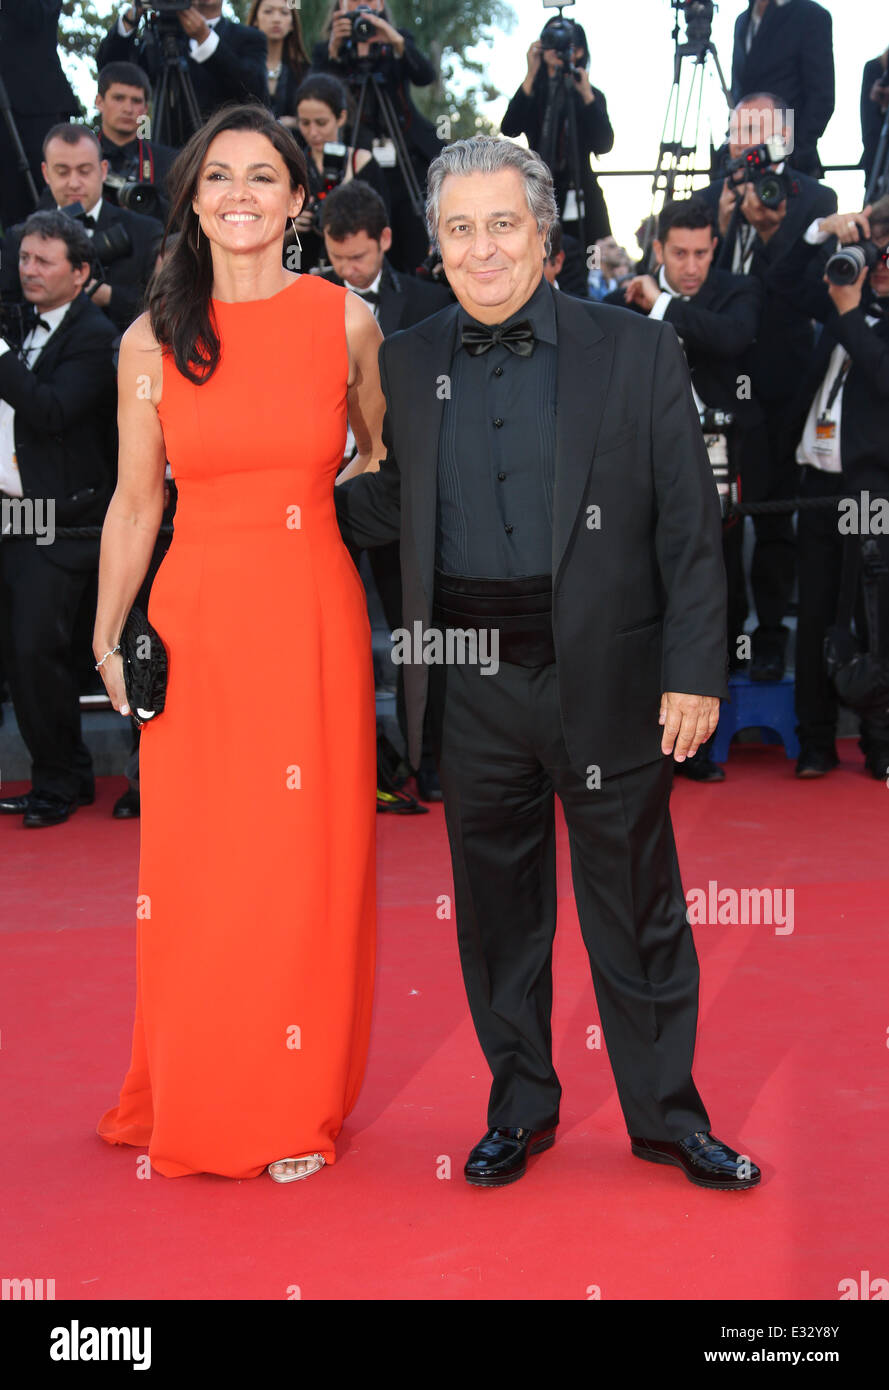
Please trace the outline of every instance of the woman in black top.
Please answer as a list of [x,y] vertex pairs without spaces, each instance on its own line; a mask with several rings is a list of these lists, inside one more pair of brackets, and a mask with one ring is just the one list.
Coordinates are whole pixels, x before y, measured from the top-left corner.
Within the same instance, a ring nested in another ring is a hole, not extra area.
[[267,59],[267,76],[271,110],[281,123],[291,128],[297,125],[296,92],[312,66],[304,41],[299,13],[287,0],[253,0],[247,18],[247,24],[258,29],[266,35],[268,48]]
[[[408,31],[394,27],[384,0],[332,0],[326,23],[312,53],[312,70],[336,75],[348,85],[351,94],[357,102],[364,60],[369,60],[390,100],[422,195],[425,191],[425,179],[429,164],[443,148],[431,122],[418,111],[411,98],[410,86],[429,86],[438,79],[434,66],[419,50]],[[370,148],[373,141],[386,141],[376,152],[387,182],[392,213],[393,247],[388,257],[395,268],[412,272],[427,256],[428,240],[422,216],[414,214],[402,175],[394,165],[394,151],[381,113],[369,90],[361,130],[354,135],[357,146]],[[361,7],[369,11],[361,16],[372,24],[378,36],[369,42],[351,43],[352,14]]]
[[[603,93],[590,85],[588,76],[589,52],[584,28],[574,21],[574,43],[571,62],[579,75],[569,92],[565,90],[562,65],[555,51],[546,47],[545,34],[552,24],[561,22],[553,19],[544,26],[541,37],[529,46],[527,75],[510,102],[501,124],[502,134],[512,137],[524,134],[530,147],[542,157],[552,171],[563,232],[577,241],[579,284],[567,283],[564,270],[559,284],[575,293],[586,294],[586,248],[612,232],[603,193],[591,168],[590,155],[609,153],[615,140]],[[577,202],[568,136],[568,98],[573,104],[576,120],[580,181],[583,193],[585,221],[585,244],[581,244]]]
[[[302,248],[299,269],[305,272],[317,266],[323,255],[324,245],[319,223],[320,206],[333,188],[354,178],[362,179],[378,192],[388,208],[388,189],[383,172],[368,149],[354,148],[354,135],[346,139],[350,100],[342,83],[328,74],[311,74],[301,85],[296,94],[297,134],[305,150],[309,176],[310,197],[295,221]],[[345,168],[341,177],[331,178],[326,172],[334,167],[323,147],[328,144],[346,144]]]

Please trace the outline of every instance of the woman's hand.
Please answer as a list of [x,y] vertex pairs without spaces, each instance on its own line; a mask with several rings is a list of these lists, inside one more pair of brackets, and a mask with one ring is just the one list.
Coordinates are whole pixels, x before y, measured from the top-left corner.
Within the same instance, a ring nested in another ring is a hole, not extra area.
[[328,54],[333,59],[337,59],[344,42],[349,38],[352,27],[350,16],[341,13],[334,16],[332,23],[328,46]]
[[534,80],[541,66],[543,50],[543,45],[539,39],[530,44],[527,54],[527,74],[522,86],[527,95],[531,94]]
[[[121,653],[117,652],[107,658],[99,668],[100,674],[113,707],[117,711],[126,716],[130,714],[125,688],[123,673],[123,661]],[[104,651],[95,651],[97,663],[104,655]]]
[[390,43],[398,57],[402,56],[405,45],[404,37],[387,21],[380,15],[372,13],[365,16],[379,31],[380,39]]

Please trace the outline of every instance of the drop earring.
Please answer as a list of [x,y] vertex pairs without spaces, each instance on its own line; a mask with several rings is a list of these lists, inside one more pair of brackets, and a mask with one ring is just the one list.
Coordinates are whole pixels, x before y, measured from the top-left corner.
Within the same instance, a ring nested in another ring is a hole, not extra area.
[[302,253],[302,246],[296,226],[295,219],[291,216],[291,223],[297,246],[300,253]]

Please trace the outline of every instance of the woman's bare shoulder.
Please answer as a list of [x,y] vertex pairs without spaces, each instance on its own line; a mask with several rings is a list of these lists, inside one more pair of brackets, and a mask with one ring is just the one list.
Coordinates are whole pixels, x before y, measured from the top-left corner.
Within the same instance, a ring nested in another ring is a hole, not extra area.
[[121,350],[129,352],[153,352],[160,356],[161,348],[154,334],[151,324],[150,313],[146,311],[138,316],[125,331],[121,340]]

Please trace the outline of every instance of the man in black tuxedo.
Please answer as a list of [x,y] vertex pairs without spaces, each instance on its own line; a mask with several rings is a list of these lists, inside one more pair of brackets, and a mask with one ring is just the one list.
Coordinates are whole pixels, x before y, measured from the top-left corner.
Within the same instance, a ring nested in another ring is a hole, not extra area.
[[[386,258],[393,239],[387,208],[378,193],[361,179],[353,179],[334,190],[321,204],[326,253],[332,267],[323,277],[335,284],[346,286],[370,304],[385,337],[419,323],[451,302],[452,297],[446,286],[420,280],[393,269]],[[398,542],[374,548],[369,552],[369,561],[387,624],[392,630],[401,623],[402,597]],[[414,771],[420,800],[441,800],[440,791],[432,757],[427,745]],[[398,680],[397,712],[402,733],[406,737],[403,680]]]
[[[61,0],[5,0],[0,7],[0,71],[38,196],[41,185],[40,166],[43,138],[50,127],[77,112],[77,102],[61,67],[57,42]],[[34,211],[34,201],[17,161],[5,121],[0,120],[0,220],[5,231]]]
[[[189,8],[174,15],[182,31],[178,38],[180,58],[185,61],[201,117],[205,120],[227,101],[241,102],[257,99],[268,105],[266,69],[267,39],[259,29],[237,23],[222,16],[222,0],[194,0]],[[116,61],[134,62],[146,72],[155,87],[162,72],[162,51],[152,27],[138,29],[145,8],[138,1],[121,13],[97,50],[97,65],[101,69],[105,64]],[[166,137],[174,145],[183,145],[192,132],[186,122]]]
[[[38,828],[62,823],[77,806],[94,800],[93,762],[81,736],[77,666],[72,644],[79,605],[99,560],[99,539],[56,538],[56,527],[101,526],[114,485],[116,466],[116,385],[111,353],[116,331],[108,319],[82,292],[90,276],[90,244],[83,228],[60,212],[36,212],[25,223],[18,255],[25,298],[39,313],[27,329],[19,354],[0,339],[0,489],[5,533],[0,538],[0,576],[4,661],[17,720],[32,761],[32,791],[0,800],[0,814],[23,814],[25,827]],[[30,521],[45,511],[50,523],[40,535]]]
[[551,1050],[551,957],[556,915],[554,793],[561,799],[569,829],[576,901],[618,1092],[636,1156],[681,1167],[691,1181],[722,1188],[750,1188],[760,1171],[709,1133],[709,1120],[691,1076],[697,1013],[698,964],[685,908],[669,813],[672,761],[692,754],[714,730],[726,688],[725,588],[717,497],[678,339],[670,327],[553,291],[542,275],[550,228],[557,215],[551,175],[539,156],[504,139],[478,137],[450,145],[429,169],[426,220],[459,303],[381,344],[380,369],[387,406],[382,467],[341,484],[334,494],[344,539],[363,546],[401,539],[404,615],[393,656],[403,662],[411,751],[418,756],[426,707],[431,706],[454,873],[458,940],[470,1008],[493,1078],[486,1134],[469,1156],[464,1175],[472,1184],[497,1187],[523,1176],[528,1157],[554,1143],[561,1092]]
[[[163,229],[160,221],[113,205],[103,195],[103,183],[108,170],[96,136],[87,126],[70,123],[54,127],[46,136],[42,172],[48,186],[41,205],[62,209],[78,204],[84,209],[76,218],[94,241],[98,235],[98,263],[86,291],[96,305],[122,333],[141,311],[145,289],[156,264]],[[9,250],[0,269],[0,291],[12,298],[20,295],[16,252],[21,233],[21,227],[11,229],[8,241]],[[103,260],[102,235],[119,229],[126,233],[131,250],[127,253]],[[97,280],[99,266],[103,274]]]
[[[733,423],[728,432],[710,429],[704,437],[721,496],[727,501],[732,483],[743,469],[744,455],[754,455],[765,446],[762,410],[743,387],[740,360],[757,335],[763,290],[758,279],[715,269],[713,262],[718,240],[714,230],[715,213],[703,199],[693,198],[666,202],[661,211],[653,247],[658,273],[637,275],[604,299],[604,303],[622,304],[653,319],[669,322],[679,335],[690,371],[694,399],[702,419],[707,406],[732,414]],[[729,622],[730,656],[747,614],[741,542],[743,528],[736,523],[723,530],[723,547],[729,581]],[[710,740],[676,769],[694,781],[724,781],[724,770],[711,759]]]
[[796,169],[819,178],[823,173],[816,146],[832,115],[835,101],[835,85],[831,14],[814,0],[748,0],[748,6],[735,23],[731,89],[733,102],[738,103],[747,93],[764,91],[776,94],[784,110],[793,113],[794,127],[793,162]]
[[[799,601],[795,682],[800,749],[796,776],[806,779],[823,777],[837,766],[836,735],[838,708],[835,690],[826,672],[823,653],[825,630],[835,622],[845,548],[863,534],[872,536],[882,563],[877,608],[881,631],[869,632],[870,649],[889,658],[889,534],[881,522],[860,524],[863,495],[874,509],[889,497],[889,194],[864,210],[825,218],[786,271],[782,292],[795,293],[824,327],[810,368],[788,415],[788,428],[800,474],[798,493],[805,498],[837,498],[837,506],[801,510],[798,517]],[[884,255],[872,268],[865,267],[852,285],[837,286],[824,281],[824,265],[840,245],[848,246],[870,238]],[[881,782],[889,778],[889,716],[862,718],[860,740],[868,771]],[[860,525],[850,533],[841,521],[842,499],[854,500]]]
[[[780,160],[775,168],[790,179],[790,194],[774,210],[764,205],[750,182],[716,181],[696,195],[706,199],[717,213],[720,245],[715,262],[719,268],[758,279],[762,287],[762,311],[756,340],[744,356],[740,365],[764,414],[768,446],[745,452],[742,462],[742,493],[748,503],[795,497],[796,467],[786,439],[786,412],[811,361],[815,341],[811,318],[804,306],[774,292],[773,281],[786,257],[797,247],[817,219],[837,211],[836,192]],[[774,681],[783,677],[789,632],[783,621],[792,595],[795,572],[795,546],[792,516],[788,513],[754,517],[755,544],[750,579],[759,624],[753,634],[750,674],[754,680]],[[733,159],[760,142],[759,131],[769,130],[777,141],[784,142],[790,133],[774,96],[763,93],[744,98],[732,113],[733,138],[728,151]]]

